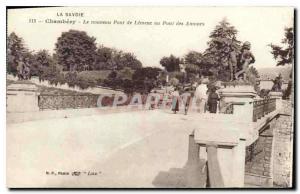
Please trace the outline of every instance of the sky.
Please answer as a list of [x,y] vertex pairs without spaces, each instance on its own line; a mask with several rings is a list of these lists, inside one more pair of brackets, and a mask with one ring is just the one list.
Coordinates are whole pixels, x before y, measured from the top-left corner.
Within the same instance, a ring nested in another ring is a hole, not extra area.
[[[30,50],[39,51],[37,50],[46,49],[53,53],[57,39],[62,33],[71,29],[86,31],[88,35],[95,37],[97,45],[102,45],[122,50],[128,52],[134,53],[144,66],[152,66],[161,67],[159,62],[162,57],[172,54],[178,57],[182,57],[190,51],[195,51],[202,52],[206,49],[210,34],[218,23],[225,18],[232,25],[238,30],[237,39],[243,42],[247,41],[251,42],[252,51],[256,59],[254,66],[258,68],[269,67],[275,67],[276,62],[270,52],[269,43],[279,44],[284,36],[284,28],[293,26],[293,8],[289,7],[62,7],[52,8],[16,9],[8,10],[7,29],[8,34],[15,32],[18,36],[23,38],[26,45]],[[46,19],[57,20],[75,20],[76,24],[63,24],[45,23]],[[160,22],[160,25],[135,25],[134,21],[149,22]],[[91,21],[110,21],[112,24],[91,24]],[[198,23],[198,26],[189,26],[185,25],[187,22]],[[72,16],[72,13],[83,13],[83,17],[78,17]],[[174,25],[161,25],[167,23],[174,22]],[[31,19],[36,19],[36,23],[30,23]],[[177,22],[182,22],[184,25],[176,25]],[[126,24],[129,20],[133,24]],[[84,20],[90,22],[84,24]]]

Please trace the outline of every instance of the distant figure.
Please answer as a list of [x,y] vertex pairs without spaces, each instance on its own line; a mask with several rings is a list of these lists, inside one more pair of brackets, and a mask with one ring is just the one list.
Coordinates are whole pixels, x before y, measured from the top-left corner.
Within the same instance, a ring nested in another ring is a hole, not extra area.
[[277,77],[273,80],[273,85],[271,91],[279,92],[282,91],[282,87],[281,89],[282,85],[282,77],[280,72]]
[[199,109],[200,109],[199,111],[200,113],[204,113],[206,110],[205,106],[206,108],[207,94],[207,86],[200,81],[199,84],[196,89],[195,94],[196,99],[199,105]]
[[83,67],[84,72],[85,71],[89,71],[89,67],[86,63]]
[[216,88],[214,86],[211,90],[211,91],[208,97],[208,102],[209,112],[212,113],[216,113],[217,111],[217,107],[219,99],[220,100],[219,96],[216,92]]
[[185,106],[185,115],[187,115],[188,110],[192,99],[194,95],[194,90],[192,85],[184,89],[184,94],[188,95],[187,96],[185,100],[186,100],[185,104],[184,108]]
[[179,112],[179,97],[180,99],[179,88],[177,87],[175,87],[175,89],[173,93],[172,94],[173,101],[172,102],[172,110],[174,113],[175,115],[178,110]]

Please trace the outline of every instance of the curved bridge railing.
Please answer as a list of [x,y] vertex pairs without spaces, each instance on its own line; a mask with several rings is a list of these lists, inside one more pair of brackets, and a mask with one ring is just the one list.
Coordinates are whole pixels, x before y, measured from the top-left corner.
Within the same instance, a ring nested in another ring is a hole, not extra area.
[[260,119],[271,112],[275,111],[276,109],[276,99],[274,98],[269,99],[257,100],[253,102],[253,122],[255,122],[259,119]]

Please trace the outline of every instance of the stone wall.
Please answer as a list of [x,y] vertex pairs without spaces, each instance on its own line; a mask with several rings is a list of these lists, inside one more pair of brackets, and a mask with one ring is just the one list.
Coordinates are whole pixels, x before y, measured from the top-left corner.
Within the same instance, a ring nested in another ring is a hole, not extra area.
[[[99,95],[95,95],[89,94],[91,95],[39,95],[38,98],[38,105],[40,110],[54,110],[65,109],[84,108],[94,108],[99,107],[97,103]],[[114,101],[115,95],[113,95],[110,97],[106,96],[102,98],[101,105],[104,106],[112,106]],[[127,100],[122,104],[117,105],[119,106],[124,106],[135,102],[132,102],[133,96],[128,96]],[[147,100],[147,95],[141,95],[142,104],[145,104]]]
[[273,186],[276,187],[290,187],[292,184],[293,146],[293,104],[289,101],[282,101],[282,109],[279,111],[279,115],[272,120],[269,125],[260,131],[259,137],[257,141],[250,146],[246,147],[245,181],[246,185],[250,186],[269,187]]
[[273,185],[272,174],[272,158],[273,136],[273,132],[272,128],[269,126],[262,130],[260,134],[258,139],[252,145],[247,147],[246,152],[246,158],[245,171],[246,175],[245,182],[248,184],[254,185],[258,186],[269,187]]
[[40,95],[38,98],[38,105],[40,110],[59,109],[79,108],[88,108],[97,107],[97,105],[98,95]]
[[273,176],[274,186],[283,187],[288,187],[292,185],[292,181],[293,149],[293,121],[292,106],[291,101],[283,101],[283,108],[281,112],[283,114],[274,122],[274,147]]

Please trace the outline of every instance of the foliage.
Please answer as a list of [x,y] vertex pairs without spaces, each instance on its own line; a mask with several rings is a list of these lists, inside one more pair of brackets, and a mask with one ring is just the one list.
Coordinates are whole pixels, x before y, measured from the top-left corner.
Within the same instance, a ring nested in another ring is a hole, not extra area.
[[116,71],[112,71],[108,76],[108,79],[115,79],[117,76],[117,72]]
[[39,77],[40,80],[47,80],[52,79],[52,83],[53,81],[55,84],[54,77],[58,76],[61,72],[59,68],[56,64],[52,56],[45,50],[41,50],[34,54],[33,57],[34,58],[31,64],[31,74]]
[[75,87],[77,80],[77,72],[75,71],[71,72],[67,72],[64,77],[66,82],[69,86],[70,87]]
[[57,43],[55,45],[55,49],[57,57],[58,63],[63,66],[63,70],[74,71],[82,71],[85,69],[91,70],[95,60],[96,50],[97,49],[95,41],[96,39],[87,35],[85,31],[70,30],[67,32],[63,32],[61,36],[57,39]]
[[[272,50],[271,53],[273,56],[276,61],[277,59],[277,66],[283,66],[287,64],[293,64],[294,62],[294,31],[293,27],[288,27],[290,28],[285,28],[285,32],[284,37],[281,42],[283,45],[284,46],[280,46],[272,44],[268,45],[270,46]],[[292,82],[290,81],[289,81],[287,89],[284,91],[283,92],[283,98],[286,99],[291,95]],[[288,77],[292,78],[293,71],[292,69]]]
[[96,52],[94,68],[96,70],[111,70],[115,68],[111,62],[112,57],[113,53],[113,49],[106,47],[105,47],[101,45],[97,50]]
[[200,73],[201,72],[199,66],[194,64],[186,64],[185,70],[186,72],[186,77],[184,81],[187,82],[191,83],[195,82],[197,77]]
[[95,60],[95,69],[100,70],[105,70],[103,69],[112,70],[119,70],[123,69],[127,67],[132,69],[134,70],[142,67],[142,63],[138,60],[134,54],[125,52],[118,50],[102,46],[100,46],[97,50]]
[[132,68],[126,67],[125,68],[119,71],[117,77],[124,80],[127,79],[127,80],[131,80],[134,73],[134,70],[130,69]]
[[279,66],[289,64],[293,64],[294,56],[294,30],[291,26],[290,28],[285,28],[285,33],[284,37],[281,42],[283,45],[284,46],[280,46],[272,44],[269,45],[271,48],[272,49],[271,53],[273,56],[276,61],[277,59],[277,66]]
[[78,72],[78,75],[83,77],[87,77],[91,78],[95,80],[102,80],[106,79],[111,72],[110,70],[101,70],[97,71],[84,71]]
[[[135,82],[142,83],[136,88],[143,88],[144,91],[156,84],[156,77],[158,76],[160,69],[151,67],[143,69],[142,64],[136,57],[134,54],[125,52],[111,48],[101,46],[97,49],[95,42],[95,38],[89,36],[83,31],[71,30],[64,33],[58,38],[55,49],[56,53],[50,55],[47,50],[42,50],[32,54],[24,45],[22,38],[19,38],[15,33],[11,33],[8,38],[7,45],[8,73],[16,74],[18,63],[23,62],[30,65],[31,74],[39,77],[40,81],[44,80],[48,80],[50,84],[62,84],[66,83],[71,87],[77,86],[84,89],[98,85],[103,85],[111,87],[115,89],[123,89],[127,92],[133,92],[135,89]],[[132,80],[135,71],[136,80]],[[90,71],[94,69],[100,70],[98,71]],[[141,84],[146,84],[145,86]]]
[[228,67],[230,52],[234,50],[237,54],[240,53],[241,46],[241,42],[236,39],[237,31],[234,26],[232,26],[224,19],[219,23],[211,33],[209,37],[210,37],[210,41],[208,43],[208,47],[205,51],[203,55],[202,62],[204,65],[208,65],[217,69],[215,72],[218,77],[218,79],[224,81],[228,80],[230,75],[228,73]]
[[122,89],[123,81],[123,80],[116,77],[117,78],[108,78],[103,81],[103,85],[109,87],[111,87],[113,89]]
[[256,68],[252,66],[251,66],[246,73],[246,77],[248,78],[248,82],[252,83],[250,84],[254,86],[255,91],[259,91],[259,86],[257,82],[258,77],[259,79],[259,74]]
[[97,82],[94,78],[90,77],[83,76],[80,74],[78,74],[77,77],[76,84],[79,88],[84,89],[86,89],[90,87],[95,87],[97,83]]
[[179,67],[180,61],[180,59],[171,54],[169,57],[164,57],[160,60],[160,64],[164,67],[166,71],[170,72],[179,71],[180,69],[180,65]]
[[145,68],[138,69],[134,72],[133,77],[132,75],[133,80],[143,80],[147,78],[150,79],[156,79],[159,74],[159,73],[161,70],[161,69],[154,67],[143,67]]
[[193,64],[199,66],[203,63],[201,63],[202,61],[202,57],[203,57],[201,53],[194,51],[189,51],[184,57],[184,62],[187,64]]
[[144,67],[146,68],[141,68],[136,70],[132,76],[132,80],[134,84],[135,90],[137,92],[145,93],[149,93],[152,89],[158,85],[157,79],[161,71],[161,69],[153,67]]
[[200,70],[199,66],[198,66],[194,64],[186,64],[185,69],[186,73],[189,74],[197,74],[201,71]]
[[261,91],[260,89],[259,96],[262,98],[264,98],[269,96],[270,90],[268,89],[262,89]]
[[121,56],[116,57],[114,56],[113,60],[115,61],[117,68],[118,69],[122,69],[126,67],[128,67],[135,70],[141,68],[142,68],[142,63],[138,60],[137,60],[135,55],[131,53],[126,53],[121,52],[117,53]]
[[185,78],[185,73],[183,72],[174,72],[173,75],[179,82],[180,83],[184,83],[186,81]]
[[128,94],[132,94],[134,91],[134,84],[132,80],[128,79],[124,79],[123,81],[123,85],[122,85],[124,92]]
[[171,78],[170,81],[170,85],[175,86],[179,85],[179,80],[178,79],[174,77],[175,78]]
[[19,37],[13,32],[8,36],[7,41],[7,72],[12,74],[15,75],[17,74],[17,67],[20,62],[25,60],[27,59],[28,61],[31,57],[31,54],[25,46],[24,43],[23,39]]

